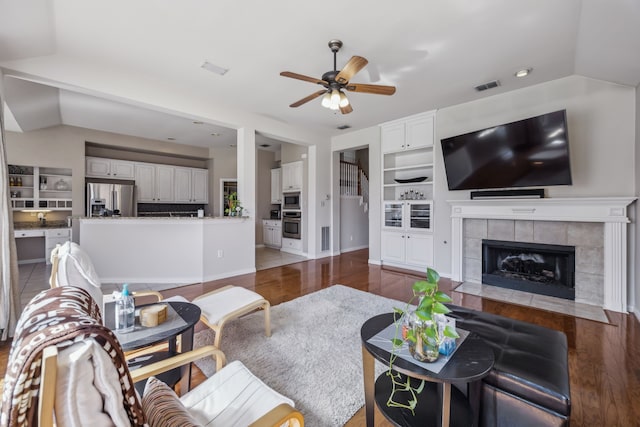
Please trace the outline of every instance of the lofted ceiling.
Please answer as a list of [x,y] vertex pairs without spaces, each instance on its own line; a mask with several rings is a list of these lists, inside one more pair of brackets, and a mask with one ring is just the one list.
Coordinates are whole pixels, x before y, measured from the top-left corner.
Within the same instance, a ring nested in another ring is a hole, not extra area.
[[[398,3],[357,0],[340,3],[338,13],[329,13],[293,0],[228,2],[149,0],[103,2],[95,0],[0,0],[0,66],[3,70],[9,130],[24,131],[65,124],[161,140],[174,137],[177,143],[212,147],[232,145],[236,138],[236,129],[249,124],[259,132],[258,143],[327,138],[347,131],[336,129],[344,124],[356,130],[424,111],[445,107],[575,74],[635,87],[640,83],[640,2],[636,0],[479,0],[410,0]],[[333,57],[326,43],[336,37],[345,43],[337,58],[338,70],[355,54],[368,58],[369,64],[350,81],[398,87],[393,97],[347,92],[354,111],[346,116],[321,107],[319,98],[294,109],[288,105],[322,88],[315,84],[279,76],[283,70],[318,78],[333,68]],[[222,76],[200,68],[204,60],[229,70]],[[497,79],[498,88],[476,93],[474,86]],[[528,78],[516,78],[513,73],[522,68],[533,68]]]

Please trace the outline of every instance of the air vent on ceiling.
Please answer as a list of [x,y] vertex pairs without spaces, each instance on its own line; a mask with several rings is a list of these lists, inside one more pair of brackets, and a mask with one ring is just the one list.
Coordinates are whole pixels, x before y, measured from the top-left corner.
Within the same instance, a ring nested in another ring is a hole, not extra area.
[[351,126],[346,124],[345,125],[341,125],[336,128],[339,130],[343,130],[351,128]]
[[494,88],[500,86],[500,82],[498,80],[494,80],[494,81],[487,82],[487,83],[476,86],[475,89],[477,91],[482,91]]

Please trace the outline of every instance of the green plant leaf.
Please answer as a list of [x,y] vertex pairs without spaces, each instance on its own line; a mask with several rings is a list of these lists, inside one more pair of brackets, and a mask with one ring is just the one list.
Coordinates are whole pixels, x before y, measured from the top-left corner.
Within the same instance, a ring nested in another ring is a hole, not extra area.
[[405,311],[396,307],[393,308],[393,309],[395,313],[403,315],[404,313],[405,315]]
[[441,291],[437,291],[434,296],[434,299],[439,302],[451,302],[452,300],[450,296],[445,293]]
[[414,292],[419,293],[425,293],[429,287],[429,283],[425,281],[417,281],[413,284],[412,288]]
[[431,310],[431,306],[433,305],[434,301],[433,297],[428,296],[424,296],[418,307],[418,310]]
[[432,326],[431,326],[423,329],[423,333],[424,335],[432,340],[436,340],[436,332],[434,327]]
[[432,319],[432,312],[428,310],[422,309],[418,309],[420,310],[416,310],[415,313],[419,319],[426,321],[431,321]]
[[437,271],[431,268],[427,268],[427,281],[431,283],[436,283],[439,281],[440,277]]
[[454,329],[450,326],[446,326],[443,332],[446,337],[453,338],[459,338],[459,335],[455,329]]
[[443,304],[439,302],[435,302],[432,309],[433,313],[442,314],[446,314],[450,312],[450,310]]
[[401,347],[403,344],[403,340],[398,338],[394,338],[391,340],[394,347]]

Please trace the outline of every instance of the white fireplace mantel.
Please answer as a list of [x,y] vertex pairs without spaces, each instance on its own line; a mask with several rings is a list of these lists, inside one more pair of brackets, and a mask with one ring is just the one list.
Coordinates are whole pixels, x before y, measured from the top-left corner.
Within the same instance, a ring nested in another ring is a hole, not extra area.
[[627,215],[627,207],[637,199],[630,197],[607,197],[603,198],[569,198],[450,200],[452,224],[452,280],[461,281],[463,277],[463,218],[488,219],[500,219],[546,221],[595,222],[604,223],[604,301],[603,308],[618,312],[627,313],[627,225],[630,221]]

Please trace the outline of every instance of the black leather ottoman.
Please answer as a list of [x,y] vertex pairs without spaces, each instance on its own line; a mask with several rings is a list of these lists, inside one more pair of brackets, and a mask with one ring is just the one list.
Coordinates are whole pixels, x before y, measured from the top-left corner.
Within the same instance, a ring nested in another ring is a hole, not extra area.
[[452,311],[449,316],[456,318],[457,326],[475,333],[482,337],[493,348],[495,355],[495,364],[491,373],[483,379],[480,388],[480,426],[568,426],[571,407],[568,361],[568,344],[564,333],[529,323],[453,305],[448,305]]

